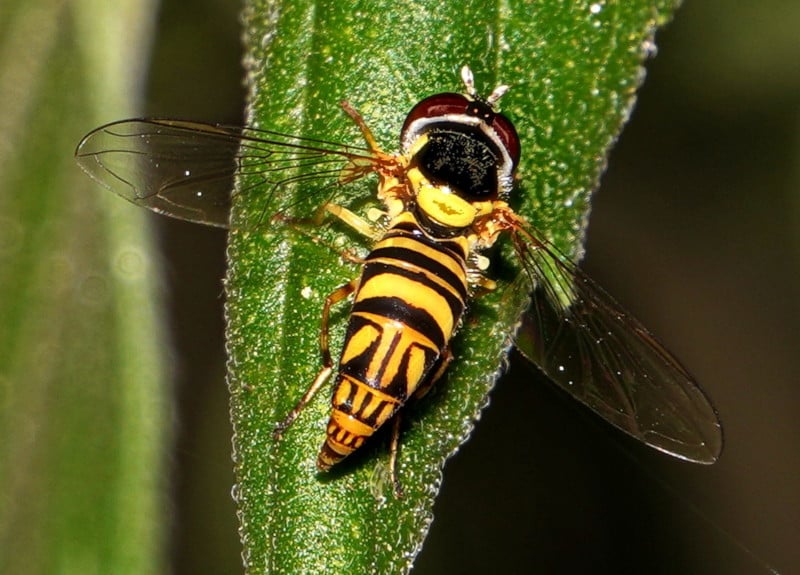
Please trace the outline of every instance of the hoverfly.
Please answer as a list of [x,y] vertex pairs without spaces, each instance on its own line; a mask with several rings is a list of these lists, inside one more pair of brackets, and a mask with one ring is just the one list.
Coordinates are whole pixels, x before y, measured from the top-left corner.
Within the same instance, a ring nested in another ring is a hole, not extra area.
[[[316,465],[324,471],[350,454],[387,421],[394,420],[406,402],[425,393],[445,371],[452,358],[450,343],[476,287],[492,289],[480,254],[507,233],[524,270],[519,282],[530,293],[531,303],[524,317],[527,328],[517,335],[516,344],[549,378],[612,424],[655,449],[695,463],[714,463],[722,448],[722,431],[714,408],[686,369],[631,315],[507,204],[522,147],[513,123],[495,108],[507,86],[498,87],[485,99],[476,94],[471,71],[465,66],[461,73],[466,93],[439,93],[423,99],[411,109],[401,129],[402,150],[394,155],[381,150],[361,116],[345,102],[342,106],[360,128],[368,147],[360,148],[263,130],[170,120],[127,119],[100,127],[81,140],[74,155],[88,175],[129,201],[165,215],[215,226],[227,227],[234,172],[258,176],[263,184],[238,191],[264,195],[264,224],[299,204],[281,194],[285,185],[324,181],[331,186],[344,185],[373,173],[379,177],[377,199],[382,202],[387,220],[363,263],[361,275],[331,293],[324,302],[320,340],[324,365],[308,390],[275,431],[280,436],[335,370],[328,347],[328,316],[332,305],[352,296],[353,302],[334,386],[331,415]],[[342,205],[325,204],[326,211],[369,235],[373,227]],[[395,473],[399,426],[395,424],[389,466],[398,491]],[[319,195],[308,194],[300,202],[319,203]]]

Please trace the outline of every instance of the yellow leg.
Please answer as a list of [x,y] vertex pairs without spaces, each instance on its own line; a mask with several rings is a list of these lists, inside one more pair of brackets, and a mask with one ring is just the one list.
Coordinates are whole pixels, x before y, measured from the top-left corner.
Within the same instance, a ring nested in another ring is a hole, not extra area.
[[329,348],[329,319],[331,307],[349,296],[358,287],[358,280],[354,279],[338,288],[326,297],[323,308],[320,335],[320,350],[322,358],[322,367],[312,383],[297,403],[282,421],[278,424],[273,432],[273,436],[277,439],[281,438],[284,431],[293,424],[301,412],[317,393],[333,371],[333,364]]
[[281,439],[284,431],[292,425],[301,412],[316,394],[330,375],[332,371],[332,366],[325,366],[320,371],[312,383],[298,402],[282,421],[278,423],[273,431],[273,437],[276,439]]
[[369,147],[372,152],[380,155],[384,154],[374,137],[371,131],[357,110],[346,101],[342,101],[340,104],[343,109],[353,120],[359,128]]
[[365,220],[350,210],[337,204],[328,203],[323,206],[325,210],[339,219],[359,233],[369,239],[377,240],[380,234],[371,223]]
[[321,324],[320,339],[320,348],[323,361],[323,366],[332,367],[332,361],[329,349],[328,339],[329,337],[329,317],[331,307],[349,296],[358,288],[359,279],[354,279],[349,282],[339,287],[326,297],[323,308]]
[[358,264],[363,264],[364,260],[348,250],[343,251],[307,229],[308,226],[320,226],[323,220],[325,212],[332,214],[360,234],[373,241],[377,240],[380,236],[380,232],[369,222],[348,209],[336,204],[326,203],[320,207],[312,218],[301,219],[288,217],[280,214],[273,217],[273,221],[287,225],[294,231],[306,237],[315,244],[324,246],[334,252],[338,252],[345,261]]
[[494,280],[487,278],[483,276],[479,276],[473,283],[476,288],[474,295],[476,299],[488,294],[496,290],[497,288],[497,284]]

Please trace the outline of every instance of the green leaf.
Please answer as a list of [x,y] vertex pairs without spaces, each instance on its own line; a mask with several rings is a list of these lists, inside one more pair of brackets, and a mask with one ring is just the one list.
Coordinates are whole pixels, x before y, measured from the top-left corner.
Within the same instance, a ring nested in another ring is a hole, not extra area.
[[[360,111],[384,148],[394,152],[404,115],[422,96],[461,89],[458,71],[466,63],[475,71],[477,89],[486,94],[500,82],[512,85],[500,105],[515,122],[524,146],[515,207],[565,251],[579,256],[590,191],[596,186],[609,148],[631,110],[657,24],[669,19],[675,1],[564,2],[560,1],[487,3],[483,2],[272,2],[251,0],[245,16],[251,122],[258,127],[360,145],[358,131],[337,104],[345,98]],[[404,499],[395,499],[386,480],[387,438],[381,435],[326,475],[314,468],[330,405],[321,392],[279,442],[272,439],[272,430],[305,391],[319,369],[318,335],[323,297],[359,273],[328,245],[365,250],[370,246],[336,222],[314,231],[323,244],[288,229],[231,232],[229,248],[228,337],[238,501],[246,563],[250,573],[401,573],[409,570],[427,532],[444,463],[467,438],[503,365],[514,317],[524,304],[503,288],[473,303],[453,346],[456,358],[444,379],[428,397],[407,410],[399,460],[399,477],[405,489]],[[241,194],[234,206],[234,226],[261,208],[256,194]],[[514,261],[507,249],[494,269],[504,286],[513,275]],[[333,350],[340,349],[346,304],[332,314]],[[375,182],[360,182],[365,200],[374,196]]]
[[83,176],[71,154],[81,135],[102,121],[131,111],[135,95],[136,65],[143,63],[153,11],[152,2],[88,0],[56,2],[6,0],[0,13],[0,100],[2,104],[0,155],[0,461],[0,572],[25,574],[158,573],[164,568],[163,485],[167,422],[165,378],[155,268],[142,212],[124,205]]

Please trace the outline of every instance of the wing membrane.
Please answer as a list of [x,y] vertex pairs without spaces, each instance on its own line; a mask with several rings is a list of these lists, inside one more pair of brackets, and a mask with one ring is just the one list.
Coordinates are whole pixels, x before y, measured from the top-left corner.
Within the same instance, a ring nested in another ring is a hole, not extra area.
[[[515,342],[520,351],[558,385],[615,426],[656,449],[697,463],[714,463],[722,449],[722,432],[715,410],[687,370],[634,317],[536,231],[514,215],[511,231],[528,280],[519,282],[530,294],[530,305],[524,314]],[[379,169],[379,161],[370,150],[261,130],[172,120],[125,120],[100,127],[83,138],[75,153],[80,166],[95,180],[131,202],[171,217],[227,228],[235,175],[242,177],[241,193],[257,193],[262,204],[256,224],[275,214],[294,209],[298,215],[305,215],[340,192],[338,184],[351,182]],[[286,192],[289,185],[303,183],[305,188],[297,194]]]
[[517,252],[521,258],[530,281],[523,282],[531,292],[531,302],[522,319],[515,343],[524,356],[543,370],[546,375],[563,389],[618,428],[658,450],[692,462],[708,464],[716,461],[722,449],[722,431],[715,409],[689,372],[678,361],[643,325],[579,268],[533,231],[518,228],[514,237]]
[[[243,177],[241,193],[259,193],[264,200],[259,220],[295,206],[310,212],[321,203],[320,195],[325,189],[330,196],[341,180],[352,181],[375,170],[375,160],[369,150],[324,141],[253,129],[175,120],[134,119],[111,123],[89,133],[78,145],[75,155],[80,166],[97,182],[133,203],[162,214],[194,222],[220,227],[228,227],[232,192],[236,175]],[[288,184],[313,181],[312,186],[298,197],[284,192]]]

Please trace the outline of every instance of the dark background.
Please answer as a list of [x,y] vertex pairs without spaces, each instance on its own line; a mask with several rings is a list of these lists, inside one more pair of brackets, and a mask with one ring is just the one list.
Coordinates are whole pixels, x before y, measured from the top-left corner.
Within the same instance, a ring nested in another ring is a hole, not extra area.
[[[648,64],[648,78],[594,200],[587,246],[587,269],[668,344],[700,380],[721,413],[727,444],[721,461],[710,469],[679,463],[635,444],[555,392],[534,370],[518,360],[496,388],[472,439],[448,465],[434,523],[414,573],[768,573],[767,563],[784,573],[800,573],[800,390],[798,240],[798,185],[800,181],[800,48],[795,25],[800,19],[800,5],[793,1],[733,2],[689,2],[658,38],[659,56]],[[157,217],[169,283],[179,400],[177,449],[174,458],[173,566],[176,574],[241,573],[240,549],[231,488],[230,432],[224,370],[222,315],[225,233]],[[163,0],[152,60],[147,115],[240,123],[243,101],[238,5],[224,0]]]

